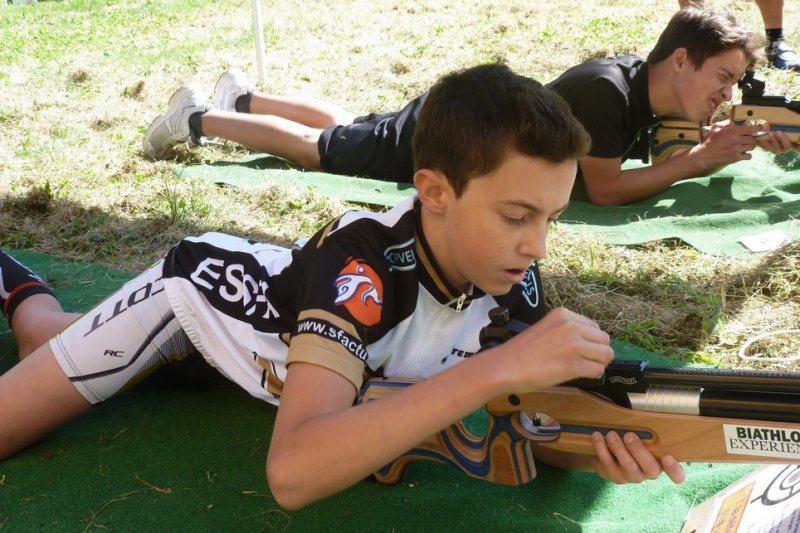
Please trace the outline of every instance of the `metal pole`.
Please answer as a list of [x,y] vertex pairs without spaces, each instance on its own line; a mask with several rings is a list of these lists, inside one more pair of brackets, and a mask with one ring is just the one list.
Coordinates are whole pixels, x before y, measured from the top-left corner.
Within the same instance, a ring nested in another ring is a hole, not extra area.
[[263,33],[263,22],[261,12],[260,0],[252,0],[252,6],[253,28],[255,39],[256,55],[256,59],[258,74],[258,78],[259,84],[263,85],[265,78],[265,51]]

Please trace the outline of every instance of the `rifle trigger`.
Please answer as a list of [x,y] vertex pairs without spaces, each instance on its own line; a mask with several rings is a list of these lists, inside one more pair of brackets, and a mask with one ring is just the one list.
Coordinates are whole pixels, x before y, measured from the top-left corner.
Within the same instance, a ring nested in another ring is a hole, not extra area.
[[539,444],[544,444],[554,442],[558,440],[561,434],[561,428],[560,424],[547,415],[541,415],[535,412],[520,411],[518,414],[518,419],[524,431],[525,438]]

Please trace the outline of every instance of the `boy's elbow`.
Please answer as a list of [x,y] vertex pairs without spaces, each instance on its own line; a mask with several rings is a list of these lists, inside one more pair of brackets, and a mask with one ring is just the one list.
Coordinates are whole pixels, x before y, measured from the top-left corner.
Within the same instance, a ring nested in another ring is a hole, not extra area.
[[615,194],[603,191],[604,192],[588,192],[588,196],[590,201],[593,205],[604,207],[609,206],[615,206],[622,205],[624,202],[619,198]]
[[612,180],[608,179],[597,180],[599,179],[591,180],[586,177],[584,181],[587,199],[594,205],[599,206],[613,206],[625,204],[624,199],[625,194],[620,190],[619,177]]
[[314,500],[308,497],[310,491],[306,490],[299,486],[298,479],[300,478],[292,472],[290,468],[286,468],[286,461],[271,460],[268,456],[266,467],[266,472],[267,482],[271,493],[276,502],[284,509],[292,511],[297,510],[309,504]]

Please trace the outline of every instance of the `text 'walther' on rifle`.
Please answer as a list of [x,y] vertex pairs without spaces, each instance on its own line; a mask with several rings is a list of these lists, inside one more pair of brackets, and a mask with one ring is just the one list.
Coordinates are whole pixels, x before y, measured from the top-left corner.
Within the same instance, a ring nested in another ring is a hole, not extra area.
[[[786,96],[764,95],[766,82],[755,77],[753,71],[748,71],[738,84],[742,94],[742,102],[732,106],[731,119],[736,125],[769,122],[771,131],[782,131],[792,143],[800,143],[800,100],[793,100]],[[662,117],[660,125],[651,135],[650,152],[654,163],[658,163],[691,148],[703,141],[705,134],[710,126],[708,122],[692,122],[680,117]]]
[[[519,485],[536,476],[532,447],[539,446],[566,452],[593,455],[592,432],[636,433],[656,457],[670,455],[683,462],[762,463],[800,463],[800,373],[677,367],[653,367],[646,361],[614,360],[600,378],[577,380],[523,394],[510,394],[491,401],[485,406],[490,419],[486,433],[480,436],[471,434],[460,421],[432,436],[376,473],[376,480],[392,484],[400,480],[409,462],[418,459],[434,460],[453,466],[471,476],[502,484]],[[508,312],[500,307],[490,311],[490,323],[480,331],[481,349],[488,349],[503,342],[524,329],[526,324],[508,320]],[[391,394],[416,380],[370,379],[361,390],[360,401],[366,402]]]

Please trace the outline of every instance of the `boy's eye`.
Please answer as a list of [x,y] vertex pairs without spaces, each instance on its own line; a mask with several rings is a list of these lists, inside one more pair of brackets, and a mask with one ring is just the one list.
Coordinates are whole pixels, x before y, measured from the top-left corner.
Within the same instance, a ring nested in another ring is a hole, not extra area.
[[511,225],[521,225],[525,224],[526,220],[526,216],[518,217],[513,217],[505,215],[503,215],[503,218],[506,222],[507,223]]
[[[507,224],[515,226],[520,226],[529,223],[529,216],[527,215],[519,216],[501,215],[503,219]],[[549,217],[546,222],[548,226],[558,221],[558,217]]]
[[720,79],[723,83],[731,85],[735,84],[739,81],[734,74],[728,73],[722,72],[724,73],[720,73]]

